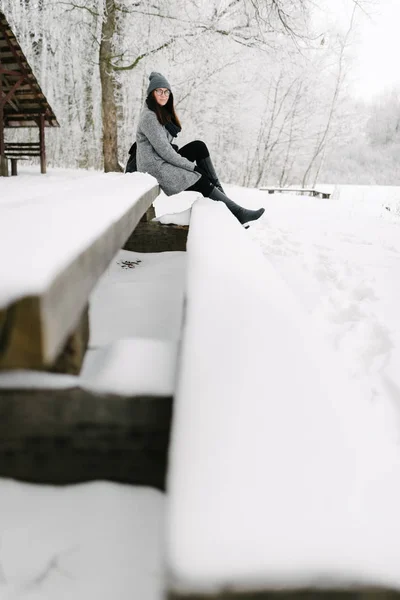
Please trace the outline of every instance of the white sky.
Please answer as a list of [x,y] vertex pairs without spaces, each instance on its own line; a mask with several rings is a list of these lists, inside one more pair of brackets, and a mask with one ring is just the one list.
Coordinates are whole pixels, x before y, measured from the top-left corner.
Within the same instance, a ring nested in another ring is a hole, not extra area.
[[400,51],[400,38],[398,32],[400,17],[400,0],[377,0],[376,5],[371,11],[371,16],[360,19],[360,40],[355,67],[354,92],[358,95],[370,97],[400,83],[400,74],[396,64]]
[[[370,0],[366,8],[369,14],[364,14],[359,10],[357,16],[356,40],[353,45],[354,60],[349,83],[349,90],[357,97],[370,99],[395,85],[400,85],[400,74],[397,67],[397,58],[400,53],[400,37],[398,33],[400,18],[400,0]],[[348,25],[353,4],[352,0],[319,0],[316,12],[317,22],[325,23],[329,28],[336,25],[343,28]]]

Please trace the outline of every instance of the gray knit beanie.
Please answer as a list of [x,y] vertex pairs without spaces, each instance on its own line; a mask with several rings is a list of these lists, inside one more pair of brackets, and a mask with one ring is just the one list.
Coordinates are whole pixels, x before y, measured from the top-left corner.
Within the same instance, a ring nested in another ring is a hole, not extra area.
[[147,91],[147,96],[154,90],[158,88],[166,88],[170,90],[171,92],[171,87],[169,83],[165,77],[161,74],[157,72],[152,72],[149,77],[150,82]]

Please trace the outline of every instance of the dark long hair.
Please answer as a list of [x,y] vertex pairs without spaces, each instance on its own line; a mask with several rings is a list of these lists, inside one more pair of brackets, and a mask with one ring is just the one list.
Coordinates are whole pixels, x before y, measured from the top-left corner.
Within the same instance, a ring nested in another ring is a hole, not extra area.
[[160,124],[165,125],[171,122],[180,128],[181,128],[181,124],[177,115],[175,111],[174,104],[173,95],[171,91],[167,103],[163,106],[159,105],[156,100],[154,96],[154,91],[147,96],[146,103],[149,109],[155,113]]

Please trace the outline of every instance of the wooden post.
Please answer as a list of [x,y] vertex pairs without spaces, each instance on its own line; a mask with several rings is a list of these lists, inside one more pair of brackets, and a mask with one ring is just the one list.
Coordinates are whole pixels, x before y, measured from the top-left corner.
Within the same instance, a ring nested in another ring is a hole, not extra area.
[[5,148],[4,133],[4,103],[3,95],[2,76],[0,76],[0,156],[4,155]]
[[0,75],[0,176],[8,176],[8,161],[4,154],[5,150],[4,133],[4,100],[2,96],[2,80]]
[[0,176],[2,176],[6,177],[9,175],[8,168],[8,162],[7,158],[3,155],[0,155]]
[[149,222],[156,217],[154,205],[151,205],[146,212],[142,217],[140,221],[142,224],[143,222],[147,223]]
[[18,172],[17,171],[17,165],[18,159],[16,158],[11,158],[11,175],[13,176],[17,176]]
[[45,134],[44,119],[44,115],[42,114],[40,116],[39,125],[39,129],[40,151],[40,157],[41,169],[41,173],[44,174],[46,173],[46,163],[45,140]]

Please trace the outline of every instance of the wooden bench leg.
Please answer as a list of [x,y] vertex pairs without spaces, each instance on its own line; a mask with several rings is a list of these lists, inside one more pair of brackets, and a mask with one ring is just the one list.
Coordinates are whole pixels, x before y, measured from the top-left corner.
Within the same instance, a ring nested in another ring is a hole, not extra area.
[[[75,328],[69,336],[56,360],[50,365],[44,363],[41,347],[35,342],[43,337],[40,324],[35,316],[40,309],[37,298],[28,297],[17,301],[9,307],[0,311],[0,370],[10,370],[20,368],[24,368],[76,375],[80,372],[89,340],[89,328],[88,305],[84,310]],[[29,336],[25,333],[29,330]]]
[[147,210],[141,218],[140,221],[141,223],[145,223],[149,222],[156,217],[154,205],[152,204]]
[[13,176],[17,176],[17,164],[18,160],[15,158],[11,158],[11,175]]
[[81,369],[89,341],[89,318],[88,307],[87,305],[77,326],[67,340],[63,349],[55,362],[49,369],[49,370],[53,372],[78,375]]

